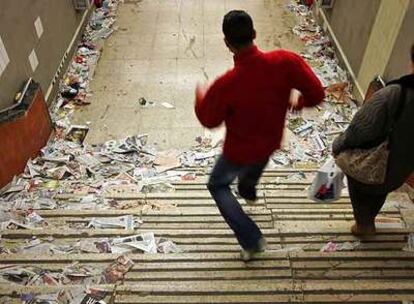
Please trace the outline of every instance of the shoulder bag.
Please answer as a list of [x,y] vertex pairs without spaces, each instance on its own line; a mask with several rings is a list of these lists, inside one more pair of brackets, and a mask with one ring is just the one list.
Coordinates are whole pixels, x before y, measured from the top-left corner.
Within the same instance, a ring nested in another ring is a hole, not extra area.
[[398,120],[401,114],[405,97],[405,89],[403,85],[402,87],[400,99],[396,113],[391,123],[386,139],[379,145],[369,149],[354,149],[346,150],[340,153],[335,160],[336,164],[340,167],[345,174],[364,184],[380,185],[385,183],[388,165],[389,152],[389,144],[391,135]]

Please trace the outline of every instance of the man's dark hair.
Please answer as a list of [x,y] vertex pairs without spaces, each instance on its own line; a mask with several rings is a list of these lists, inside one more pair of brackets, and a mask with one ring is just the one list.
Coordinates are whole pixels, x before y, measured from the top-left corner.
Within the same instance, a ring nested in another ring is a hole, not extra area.
[[411,59],[414,64],[414,43],[411,48]]
[[232,46],[236,48],[240,48],[251,44],[254,38],[255,33],[253,25],[253,21],[249,14],[242,10],[233,10],[225,14],[222,27],[224,35],[228,43]]

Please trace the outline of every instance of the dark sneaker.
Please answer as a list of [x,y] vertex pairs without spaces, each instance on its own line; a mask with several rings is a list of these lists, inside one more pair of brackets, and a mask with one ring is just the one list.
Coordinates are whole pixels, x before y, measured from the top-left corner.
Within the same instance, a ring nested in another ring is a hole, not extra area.
[[251,206],[255,205],[258,201],[258,199],[253,200],[245,199],[246,204],[250,206]]

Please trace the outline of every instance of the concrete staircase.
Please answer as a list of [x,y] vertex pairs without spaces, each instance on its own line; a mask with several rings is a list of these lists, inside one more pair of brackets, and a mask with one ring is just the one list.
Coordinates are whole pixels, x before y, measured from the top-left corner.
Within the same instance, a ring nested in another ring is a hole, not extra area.
[[[407,243],[408,228],[380,228],[377,236],[361,241],[360,245],[352,251],[320,252],[321,248],[330,241],[340,244],[359,241],[350,234],[349,228],[353,222],[351,205],[346,192],[339,202],[325,204],[316,203],[307,199],[307,188],[312,178],[313,170],[305,170],[308,178],[300,181],[282,180],[296,170],[276,170],[266,171],[259,185],[260,199],[256,207],[243,207],[263,230],[269,244],[268,251],[246,264],[240,260],[238,244],[219,213],[205,186],[207,178],[201,170],[193,169],[199,172],[197,180],[175,183],[176,192],[143,195],[131,194],[112,195],[115,200],[137,200],[162,206],[159,211],[149,211],[141,215],[144,223],[135,233],[151,231],[158,237],[166,237],[178,244],[186,252],[178,254],[128,254],[135,264],[122,281],[112,285],[98,286],[111,291],[106,303],[286,303],[291,302],[322,303],[398,303],[414,299],[414,252],[402,251]],[[59,270],[75,262],[87,265],[107,265],[116,259],[116,254],[76,254],[33,256],[16,254],[12,255],[1,255],[0,268],[12,264],[37,266],[48,270]],[[13,230],[1,231],[3,241],[29,240],[32,236],[43,237],[53,237],[55,241],[74,241],[85,238],[126,236],[134,233],[126,230],[69,229]],[[43,211],[38,213],[50,221],[63,221],[68,224],[86,222],[92,218],[139,213],[133,209],[117,210],[78,211],[64,210]],[[412,203],[402,194],[389,199],[379,219],[382,223],[403,221],[400,210],[403,206],[410,207]],[[22,293],[48,293],[65,288],[71,289],[74,285],[27,287],[9,284],[0,284],[0,296],[16,297]],[[279,176],[282,181],[274,183]]]

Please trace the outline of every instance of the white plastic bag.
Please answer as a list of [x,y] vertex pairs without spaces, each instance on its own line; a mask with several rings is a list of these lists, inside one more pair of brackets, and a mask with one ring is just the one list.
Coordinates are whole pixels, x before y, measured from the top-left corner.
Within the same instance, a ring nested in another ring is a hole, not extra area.
[[341,192],[344,187],[343,178],[344,180],[344,175],[340,168],[336,165],[334,160],[331,156],[327,161],[318,171],[312,184],[308,192],[308,198],[314,201],[319,202],[330,202],[338,200],[341,196]]

